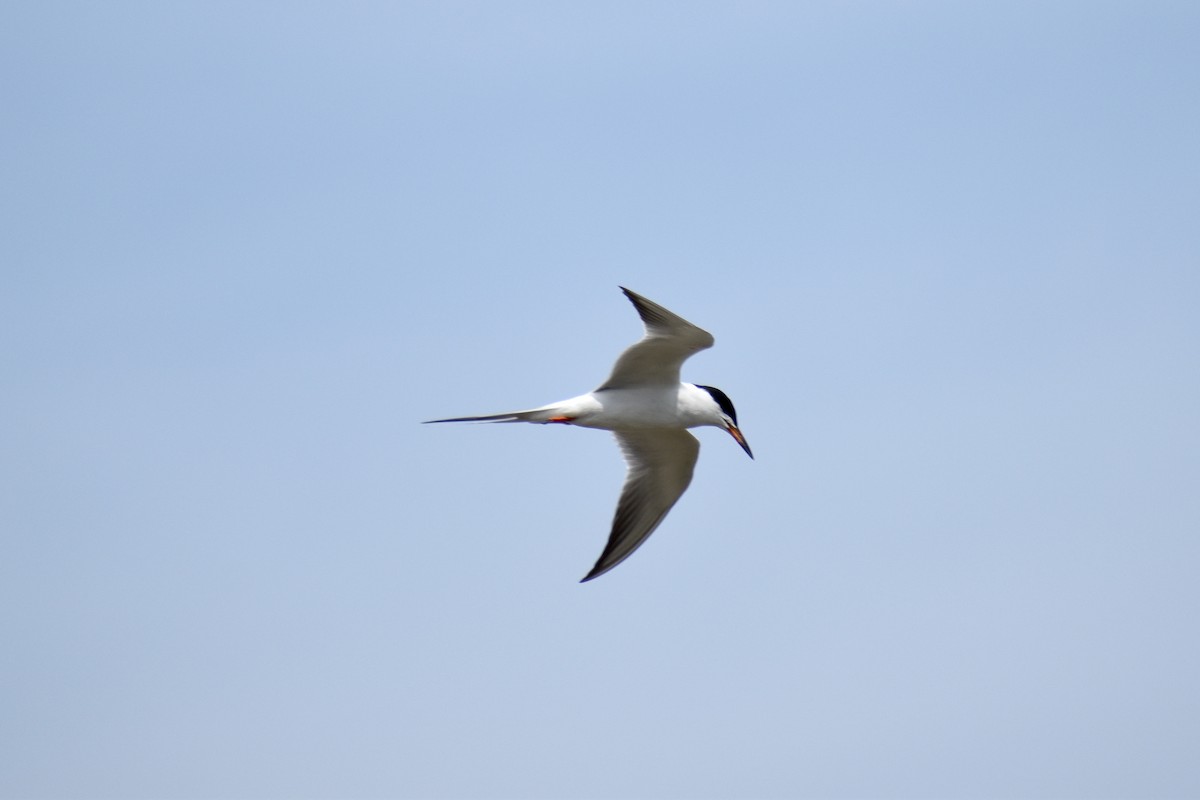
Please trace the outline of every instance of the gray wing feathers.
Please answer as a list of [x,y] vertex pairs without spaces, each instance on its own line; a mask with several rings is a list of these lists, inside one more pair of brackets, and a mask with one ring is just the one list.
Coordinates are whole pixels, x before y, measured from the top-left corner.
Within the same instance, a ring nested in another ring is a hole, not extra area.
[[593,568],[582,581],[586,582],[601,575],[615,567],[636,550],[654,531],[690,484],[699,451],[699,441],[685,430],[656,430],[652,431],[619,431],[615,435],[628,464],[628,473],[614,517],[611,533],[605,548]]
[[714,342],[712,335],[654,302],[622,287],[623,291],[633,304],[645,326],[646,333],[642,339],[624,351],[617,361],[610,376],[598,390],[643,385],[671,385],[679,382],[682,363],[692,354],[712,346]]

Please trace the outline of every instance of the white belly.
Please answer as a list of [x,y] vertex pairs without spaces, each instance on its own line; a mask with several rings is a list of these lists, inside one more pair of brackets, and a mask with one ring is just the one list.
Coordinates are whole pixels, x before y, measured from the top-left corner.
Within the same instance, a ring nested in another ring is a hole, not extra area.
[[674,428],[681,429],[710,423],[693,411],[688,385],[682,384],[676,387],[650,387],[631,389],[607,389],[567,400],[559,406],[574,425],[609,430]]

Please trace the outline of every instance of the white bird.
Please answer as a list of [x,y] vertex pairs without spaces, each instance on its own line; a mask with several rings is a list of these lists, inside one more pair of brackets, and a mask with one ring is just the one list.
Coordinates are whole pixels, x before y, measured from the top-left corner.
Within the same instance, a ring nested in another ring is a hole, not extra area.
[[707,332],[648,299],[621,287],[637,310],[645,326],[645,336],[621,354],[607,380],[593,392],[533,409],[499,414],[432,420],[428,422],[509,422],[558,423],[613,431],[629,467],[606,547],[590,572],[580,582],[589,581],[611,570],[631,555],[654,531],[690,484],[699,451],[699,441],[685,429],[709,425],[726,430],[752,459],[754,455],[737,425],[736,411],[727,394],[713,387],[680,382],[681,365],[690,355],[713,346],[714,338]]

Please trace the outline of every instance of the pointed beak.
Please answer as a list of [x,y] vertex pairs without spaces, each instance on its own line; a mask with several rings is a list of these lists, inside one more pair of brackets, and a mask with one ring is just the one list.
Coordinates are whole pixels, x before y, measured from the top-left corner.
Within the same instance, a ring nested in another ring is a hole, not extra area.
[[727,430],[734,439],[742,448],[746,452],[749,457],[754,458],[752,451],[745,438],[737,426],[731,423],[730,423]]

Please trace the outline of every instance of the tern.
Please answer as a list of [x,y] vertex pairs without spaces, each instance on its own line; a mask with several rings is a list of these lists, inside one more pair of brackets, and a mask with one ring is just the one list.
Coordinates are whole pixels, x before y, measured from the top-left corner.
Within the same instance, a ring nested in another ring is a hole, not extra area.
[[716,387],[680,382],[681,365],[688,357],[715,344],[712,335],[654,302],[624,287],[620,287],[637,311],[645,327],[645,336],[620,354],[607,380],[592,392],[532,409],[506,413],[432,420],[428,423],[465,422],[505,422],[556,423],[613,431],[627,464],[628,470],[606,546],[591,571],[580,582],[586,582],[605,574],[626,559],[654,532],[690,484],[699,452],[699,441],[686,429],[711,425],[727,431],[751,459],[754,455],[738,426],[736,411],[728,396]]

